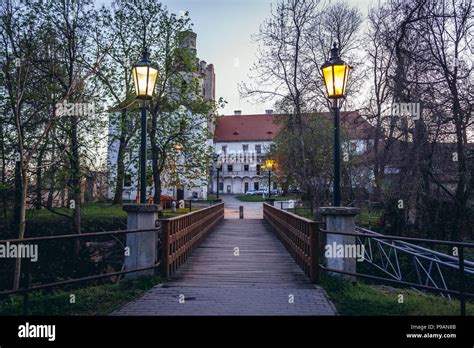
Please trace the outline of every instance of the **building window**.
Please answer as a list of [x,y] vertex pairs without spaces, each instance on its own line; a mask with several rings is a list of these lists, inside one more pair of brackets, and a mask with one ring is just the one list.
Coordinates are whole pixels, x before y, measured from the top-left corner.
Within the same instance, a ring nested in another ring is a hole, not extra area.
[[260,175],[261,167],[261,165],[256,165],[257,176],[258,175]]
[[249,170],[249,165],[244,165],[244,171],[248,172]]
[[224,184],[225,183],[221,182],[219,184],[219,191],[223,191],[224,189]]
[[261,154],[261,145],[255,145],[255,150],[258,156],[259,155]]
[[243,144],[245,145],[242,145],[244,153],[245,152],[247,152],[249,148],[249,145],[248,144]]
[[224,154],[225,156],[227,151],[227,146],[222,146],[222,151]]
[[130,174],[126,174],[124,177],[123,187],[127,187],[127,188],[132,186],[132,176]]
[[233,170],[233,165],[228,165],[227,167],[227,171],[230,172],[234,171]]
[[259,190],[259,183],[258,182],[254,182],[254,189],[255,191]]

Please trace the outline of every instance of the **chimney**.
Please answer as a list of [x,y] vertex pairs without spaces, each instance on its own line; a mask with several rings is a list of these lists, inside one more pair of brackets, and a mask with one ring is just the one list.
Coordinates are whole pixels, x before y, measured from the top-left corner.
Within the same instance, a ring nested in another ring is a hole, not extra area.
[[272,109],[268,109],[264,111],[266,112],[264,113],[269,114],[273,114],[273,110]]
[[240,110],[234,110],[234,115],[241,115],[242,113],[242,111]]

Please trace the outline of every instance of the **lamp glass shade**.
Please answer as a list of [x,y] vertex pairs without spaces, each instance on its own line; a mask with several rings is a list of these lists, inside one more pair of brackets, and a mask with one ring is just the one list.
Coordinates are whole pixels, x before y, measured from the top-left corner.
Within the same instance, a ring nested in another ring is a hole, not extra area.
[[346,89],[347,83],[348,78],[351,67],[345,64],[328,64],[321,68],[327,92],[329,98],[340,98],[345,97],[346,93]]
[[270,159],[266,159],[265,162],[265,168],[271,171],[272,170],[274,169],[275,165],[275,160]]
[[137,99],[152,99],[153,96],[158,75],[158,69],[150,64],[148,60],[143,59],[143,60],[134,66],[133,65],[132,71]]

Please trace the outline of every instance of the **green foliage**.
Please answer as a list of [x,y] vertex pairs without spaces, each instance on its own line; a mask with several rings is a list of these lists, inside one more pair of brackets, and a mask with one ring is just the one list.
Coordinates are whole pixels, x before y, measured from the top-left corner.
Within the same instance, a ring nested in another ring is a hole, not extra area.
[[[321,282],[329,297],[336,307],[339,315],[459,315],[460,309],[459,301],[445,299],[439,296],[417,292],[413,290],[403,289],[397,289],[389,287],[368,285],[362,282],[352,282],[336,277],[323,274],[321,278]],[[468,315],[474,315],[474,303],[468,303],[466,309]],[[403,294],[403,303],[399,303],[399,295]]]
[[[141,295],[154,286],[162,282],[158,276],[144,276],[134,280],[123,280],[118,284],[103,284],[93,285],[85,287],[47,291],[37,291],[30,294],[29,299],[29,314],[34,315],[60,316],[63,315],[107,315],[126,303]],[[23,311],[23,296],[19,295],[14,295],[0,301],[0,315],[22,315]],[[70,303],[70,298],[71,294],[75,294],[75,303]]]
[[281,186],[287,187],[290,185],[298,187],[309,194],[310,197],[317,198],[317,201],[323,201],[326,197],[327,192],[332,179],[332,150],[333,146],[332,127],[330,120],[318,114],[308,114],[302,115],[299,121],[301,124],[297,123],[294,115],[289,114],[279,119],[282,128],[275,140],[275,146],[270,149],[270,155],[278,162],[277,176]]
[[[29,210],[27,218],[28,222],[26,232],[26,237],[68,234],[73,232],[72,210],[67,208],[54,208],[53,212],[46,209],[36,210]],[[85,205],[82,209],[82,223],[84,233],[117,230],[126,229],[127,214],[123,209],[121,205],[112,205],[104,203],[93,203]],[[172,213],[170,209],[164,209],[164,217],[172,217],[184,214],[189,213],[189,208],[185,208],[181,209],[177,208],[176,213]],[[0,221],[0,227],[4,233],[0,233],[0,238],[14,238],[16,235],[7,235]],[[72,219],[53,213],[55,212],[70,215]],[[196,207],[192,207],[193,212],[201,208]]]
[[368,210],[370,209],[364,207],[356,217],[356,225],[368,228],[378,228],[382,226],[383,210],[375,209]]

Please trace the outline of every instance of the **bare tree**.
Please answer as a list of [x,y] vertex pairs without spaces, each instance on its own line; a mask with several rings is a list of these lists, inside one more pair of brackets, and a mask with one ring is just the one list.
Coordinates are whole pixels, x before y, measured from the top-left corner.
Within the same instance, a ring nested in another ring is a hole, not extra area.
[[305,117],[310,114],[323,110],[329,105],[320,69],[326,59],[330,48],[335,41],[340,46],[343,54],[349,56],[357,46],[358,31],[362,20],[360,12],[342,2],[325,5],[315,1],[288,0],[279,2],[268,20],[264,22],[255,38],[260,45],[256,63],[251,78],[256,82],[252,85],[243,84],[240,88],[241,96],[248,98],[253,98],[258,101],[275,100],[277,110],[288,118],[288,122],[283,122],[284,128],[294,135],[287,138],[292,140],[293,153],[289,158],[288,168],[299,168],[298,182],[300,186],[307,191],[313,198],[318,197],[320,192],[325,190],[321,185],[322,181],[315,178],[313,164],[317,156],[305,132],[309,124]]

